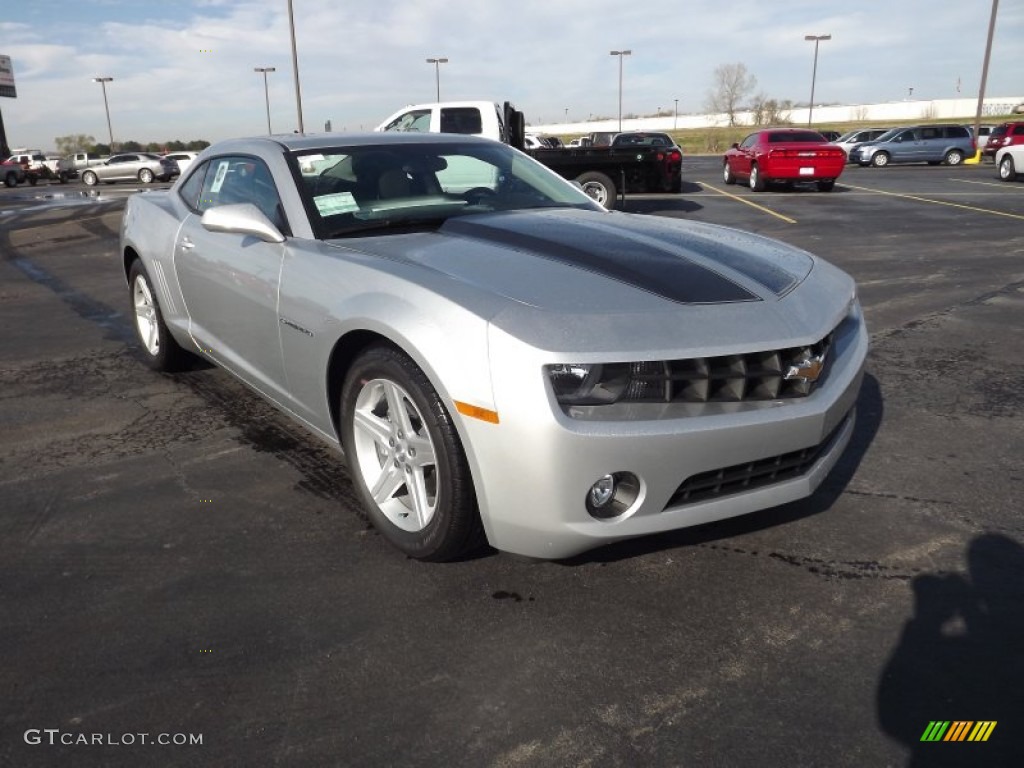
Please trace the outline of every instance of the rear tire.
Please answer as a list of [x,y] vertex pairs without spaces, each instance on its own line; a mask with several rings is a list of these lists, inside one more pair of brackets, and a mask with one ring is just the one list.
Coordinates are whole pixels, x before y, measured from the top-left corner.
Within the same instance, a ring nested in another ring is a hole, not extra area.
[[188,361],[188,354],[172,337],[164,321],[153,285],[145,268],[140,260],[136,259],[129,272],[129,293],[136,336],[140,343],[146,364],[153,369],[159,371],[173,371],[182,369]]
[[140,182],[145,184],[149,184],[153,182],[154,178],[153,171],[147,168],[139,170],[138,177]]
[[735,185],[737,180],[735,176],[732,172],[729,166],[728,161],[723,161],[723,180],[726,185]]
[[749,184],[751,190],[755,192],[763,192],[766,188],[766,181],[760,172],[758,164],[753,164],[750,171]]
[[30,175],[29,174],[28,179],[30,186],[36,186],[38,182],[38,177],[34,175]]
[[946,153],[944,160],[945,163],[950,166],[956,166],[961,164],[964,158],[964,154],[961,151],[953,149]]
[[998,173],[1000,178],[1004,181],[1015,181],[1016,177],[1016,171],[1013,159],[1011,155],[1007,154],[1001,160],[998,167]]
[[604,173],[592,171],[581,174],[575,180],[582,186],[585,193],[607,209],[612,211],[616,206],[617,192],[614,182]]
[[875,153],[876,154],[872,157],[871,164],[875,167],[884,167],[889,164],[890,158],[888,153],[879,151]]
[[4,178],[4,183],[6,187],[11,188],[16,187],[18,183],[18,179],[17,175],[13,172],[8,172]]
[[352,364],[341,391],[341,439],[353,484],[375,528],[407,556],[424,561],[447,561],[469,553],[484,541],[471,475],[458,433],[446,408],[422,370],[404,353],[386,344],[369,347]]
[[835,185],[835,180],[825,180],[817,182],[817,187],[820,192],[831,192]]
[[87,171],[82,174],[82,179],[83,183],[87,186],[94,186],[98,183],[98,178],[95,173],[90,171]]

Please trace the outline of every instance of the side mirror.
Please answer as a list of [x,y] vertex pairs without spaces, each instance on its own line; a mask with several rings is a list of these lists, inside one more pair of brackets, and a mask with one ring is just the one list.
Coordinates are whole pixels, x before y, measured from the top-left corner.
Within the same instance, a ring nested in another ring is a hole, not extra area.
[[738,142],[734,142],[731,146],[732,149],[739,149],[739,144]]
[[214,207],[207,210],[202,214],[201,221],[202,226],[209,231],[249,235],[253,236],[265,242],[279,243],[284,241],[285,237],[256,206],[250,203],[241,203]]

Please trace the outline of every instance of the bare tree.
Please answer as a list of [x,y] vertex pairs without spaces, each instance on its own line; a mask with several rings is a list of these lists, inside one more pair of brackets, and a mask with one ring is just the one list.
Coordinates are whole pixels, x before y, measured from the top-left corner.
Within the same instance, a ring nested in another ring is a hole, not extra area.
[[752,113],[754,125],[761,126],[790,124],[791,120],[792,101],[788,100],[778,100],[767,97],[763,94],[758,94],[752,100],[750,109]]
[[739,110],[741,101],[756,87],[756,78],[749,73],[745,65],[741,63],[719,65],[714,71],[712,89],[707,93],[706,106],[710,112],[723,113],[727,116],[730,126],[736,125],[736,114]]

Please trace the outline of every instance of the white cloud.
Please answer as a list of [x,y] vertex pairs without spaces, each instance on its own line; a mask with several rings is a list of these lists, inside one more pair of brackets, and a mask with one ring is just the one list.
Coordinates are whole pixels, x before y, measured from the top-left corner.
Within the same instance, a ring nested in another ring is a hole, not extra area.
[[[700,111],[717,65],[741,61],[758,78],[759,91],[776,98],[804,101],[809,93],[813,46],[802,39],[805,34],[833,34],[820,48],[816,98],[835,103],[901,99],[910,85],[921,98],[954,97],[957,77],[965,95],[977,90],[988,17],[973,4],[910,0],[884,9],[838,11],[819,0],[791,0],[785,6],[753,0],[717,4],[675,0],[647,0],[643,4],[609,0],[521,0],[517,3],[465,0],[293,0],[306,130],[319,130],[328,118],[336,129],[368,129],[400,106],[434,98],[435,74],[426,57],[448,56],[440,71],[442,98],[511,99],[534,121],[586,117],[591,114],[613,115],[617,109],[618,63],[608,50],[630,47],[634,53],[623,62],[625,111],[642,113],[671,108],[677,98],[681,113]],[[220,138],[262,132],[265,125],[262,78],[252,70],[258,65],[278,68],[268,79],[273,127],[289,132],[296,124],[286,0],[177,0],[170,2],[82,2],[76,4],[76,22],[60,16],[40,35],[45,14],[31,12],[35,4],[16,4],[0,27],[5,39],[18,42],[0,51],[13,57],[20,97],[0,102],[11,143],[52,146],[53,136],[78,132],[107,135],[101,93],[91,78],[100,74],[116,78],[107,86],[116,139]],[[1024,89],[1017,77],[1024,63],[1024,8],[1003,4],[989,78],[989,94],[1019,96]]]

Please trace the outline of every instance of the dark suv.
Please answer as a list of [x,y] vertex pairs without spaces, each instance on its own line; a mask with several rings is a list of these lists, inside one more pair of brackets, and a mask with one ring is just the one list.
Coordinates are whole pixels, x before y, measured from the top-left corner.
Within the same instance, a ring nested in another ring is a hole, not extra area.
[[1003,147],[1014,145],[1024,144],[1024,122],[1008,122],[995,127],[990,134],[988,140],[983,149],[983,157],[994,161],[996,153]]

